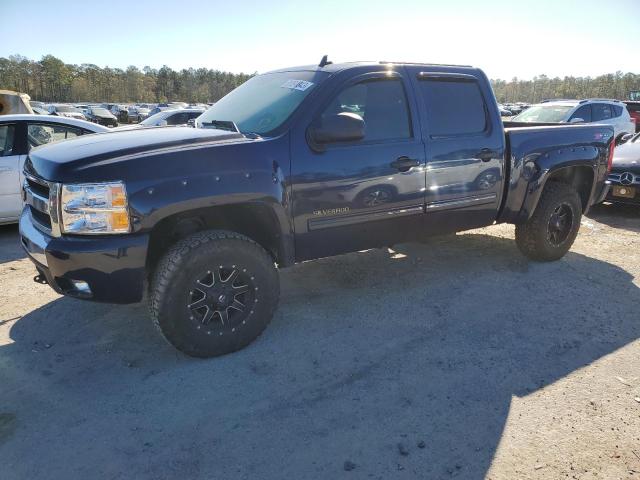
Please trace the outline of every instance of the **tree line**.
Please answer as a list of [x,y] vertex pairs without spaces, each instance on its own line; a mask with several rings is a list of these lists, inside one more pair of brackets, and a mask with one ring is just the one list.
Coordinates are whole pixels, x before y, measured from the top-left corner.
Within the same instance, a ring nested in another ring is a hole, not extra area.
[[133,65],[124,69],[98,66],[93,64],[67,64],[52,55],[46,55],[38,62],[19,55],[12,55],[7,58],[0,56],[0,88],[26,93],[34,100],[49,102],[165,102],[178,101],[207,103],[216,101],[251,77],[247,74],[238,74],[205,68],[174,70],[166,66],[157,69],[146,66],[141,70]]
[[607,74],[595,77],[574,77],[570,76],[550,78],[545,75],[537,76],[530,80],[520,80],[514,77],[511,81],[497,80],[492,80],[491,83],[497,99],[500,103],[519,102],[537,103],[545,99],[561,98],[567,99],[602,98],[628,100],[630,91],[640,91],[640,74],[618,72],[614,74]]
[[[54,56],[46,55],[38,62],[19,55],[12,55],[7,58],[0,56],[0,89],[9,89],[29,94],[32,99],[48,102],[160,102],[178,101],[207,103],[216,101],[252,76],[247,74],[235,74],[207,68],[174,70],[166,65],[158,69],[146,66],[141,70],[133,65],[124,69],[98,66],[93,64],[67,64]],[[511,81],[497,80],[491,81],[497,100],[503,103],[522,101],[532,103],[551,98],[588,98],[593,97],[627,99],[630,91],[640,91],[640,74],[618,72],[594,77],[577,77],[551,78],[544,75],[537,76],[530,80],[521,80],[514,77]]]

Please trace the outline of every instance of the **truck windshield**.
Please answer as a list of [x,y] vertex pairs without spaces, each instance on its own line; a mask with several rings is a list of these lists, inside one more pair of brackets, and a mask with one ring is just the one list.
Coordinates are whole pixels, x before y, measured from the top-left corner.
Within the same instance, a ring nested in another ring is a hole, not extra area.
[[574,106],[568,105],[534,105],[520,114],[512,118],[512,121],[519,122],[562,122],[566,120],[567,113],[574,108]]
[[324,72],[302,71],[269,73],[253,77],[217,102],[198,118],[196,122],[196,127],[217,128],[232,121],[241,132],[262,135],[274,130],[284,123],[303,101],[328,75]]

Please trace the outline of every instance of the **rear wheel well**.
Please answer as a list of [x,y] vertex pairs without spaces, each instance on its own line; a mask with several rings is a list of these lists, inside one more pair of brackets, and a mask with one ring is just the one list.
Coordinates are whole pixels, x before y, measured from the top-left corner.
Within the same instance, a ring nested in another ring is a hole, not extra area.
[[592,168],[588,166],[574,166],[572,167],[566,167],[553,171],[548,178],[547,181],[553,181],[570,185],[577,191],[580,197],[582,206],[583,214],[587,209],[593,185],[594,176],[594,172]]
[[272,210],[265,205],[257,204],[241,204],[206,208],[175,214],[161,220],[153,229],[150,236],[149,247],[147,255],[147,270],[150,275],[154,270],[156,265],[165,252],[178,241],[200,231],[215,229],[220,230],[226,230],[242,234],[253,240],[265,249],[276,263],[282,263],[284,254],[280,247],[280,233],[277,220]]

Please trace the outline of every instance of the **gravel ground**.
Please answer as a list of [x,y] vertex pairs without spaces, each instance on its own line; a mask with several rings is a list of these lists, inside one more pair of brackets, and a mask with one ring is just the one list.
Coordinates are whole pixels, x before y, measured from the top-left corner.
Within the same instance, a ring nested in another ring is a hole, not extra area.
[[600,206],[586,218],[573,250],[558,263],[538,264],[527,262],[514,247],[512,226],[495,226],[433,241],[359,253],[302,264],[281,272],[282,302],[272,324],[256,342],[243,351],[217,359],[195,361],[176,352],[157,336],[143,306],[113,306],[59,297],[47,287],[31,282],[35,271],[17,246],[16,227],[0,227],[0,474],[2,480],[45,478],[86,479],[379,478],[602,479],[640,478],[640,209]]

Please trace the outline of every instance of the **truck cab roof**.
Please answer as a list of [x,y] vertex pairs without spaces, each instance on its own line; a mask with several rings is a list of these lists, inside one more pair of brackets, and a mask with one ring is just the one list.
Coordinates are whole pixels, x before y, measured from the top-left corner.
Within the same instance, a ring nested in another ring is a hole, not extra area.
[[300,71],[320,71],[330,73],[337,73],[345,70],[359,67],[376,66],[402,66],[409,65],[414,66],[437,67],[449,67],[457,70],[460,69],[467,69],[478,70],[470,65],[441,64],[425,62],[426,63],[404,62],[380,61],[351,61],[353,62],[329,63],[323,66],[317,65],[305,65],[274,70],[265,73],[287,72]]

